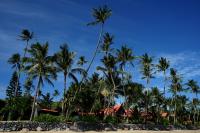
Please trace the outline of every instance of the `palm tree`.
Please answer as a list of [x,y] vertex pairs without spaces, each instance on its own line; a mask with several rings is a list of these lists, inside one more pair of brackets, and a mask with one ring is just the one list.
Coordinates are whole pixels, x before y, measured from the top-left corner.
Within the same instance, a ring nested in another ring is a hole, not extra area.
[[123,71],[124,73],[127,62],[128,63],[129,63],[133,66],[134,66],[132,61],[133,61],[135,57],[134,58],[132,50],[126,47],[127,46],[122,46],[120,50],[118,48],[117,53],[117,57],[120,64],[119,63],[120,67],[120,68],[122,72],[121,76],[122,74],[122,83],[123,89],[125,100],[125,106],[127,101],[124,85],[124,80],[125,82],[124,78],[125,79]]
[[115,92],[118,86],[116,84],[116,79],[117,81],[118,77],[117,78],[118,74],[116,65],[117,61],[116,57],[112,56],[114,55],[108,54],[108,55],[103,57],[103,59],[101,59],[102,64],[103,62],[104,67],[100,66],[97,67],[97,71],[98,70],[102,71],[109,82],[113,86],[111,92],[110,90],[111,95],[110,93],[110,99],[108,104],[108,108],[110,106],[111,102],[115,102],[114,101]]
[[104,54],[107,56],[109,52],[110,52],[114,49],[110,48],[113,43],[114,36],[109,34],[110,33],[105,33],[103,37],[103,42],[101,46],[101,51],[106,53]]
[[29,79],[29,78],[25,81],[24,85],[24,89],[25,89],[24,95],[30,97],[31,95],[32,90],[36,87],[33,85],[33,83],[32,79]]
[[[152,57],[150,57],[146,52],[145,54],[141,56],[142,71],[141,69],[141,71],[143,75],[142,79],[146,79],[146,83],[147,87],[146,85],[146,90],[145,94],[146,98],[145,97],[146,101],[145,99],[146,108],[145,106],[146,114],[148,113],[148,102],[147,98],[149,94],[148,95],[149,88],[148,88],[150,83],[150,79],[155,77],[153,77],[153,71],[152,73],[153,69],[153,66],[152,61],[153,61]],[[146,118],[145,121],[146,123]]]
[[[111,9],[110,9],[106,6],[102,6],[104,7],[94,8],[93,11],[92,16],[94,17],[94,21],[91,22],[87,24],[88,26],[91,25],[95,25],[100,24],[101,26],[98,39],[96,46],[96,48],[94,52],[93,56],[86,70],[86,72],[87,74],[96,56],[99,49],[99,48],[101,41],[102,36],[104,27],[104,25],[107,19],[111,16],[112,12]],[[82,82],[85,80],[86,76],[86,75],[82,77],[81,81],[79,87],[80,85],[79,89],[76,90],[74,95],[72,99],[73,102],[78,92],[79,91],[81,90]],[[69,104],[70,106],[70,103]]]
[[86,63],[88,62],[86,61],[84,56],[80,56],[78,61],[77,64],[77,65],[82,66]]
[[165,90],[167,78],[166,74],[166,70],[168,69],[170,65],[169,61],[165,58],[161,57],[159,60],[159,62],[157,66],[159,72],[160,71],[161,72],[162,70],[164,77],[164,88],[163,93],[165,97]]
[[[100,44],[103,32],[104,25],[107,19],[111,16],[112,12],[111,9],[110,9],[106,6],[102,6],[104,7],[94,8],[93,11],[92,16],[93,16],[95,20],[92,22],[88,23],[88,25],[95,25],[99,24],[101,25],[101,29],[100,30],[98,39],[95,51],[94,52],[93,56],[86,71],[88,73],[89,70],[94,60],[99,49]],[[83,77],[82,81],[83,81],[85,77]]]
[[27,29],[23,29],[21,33],[22,34],[18,36],[20,37],[22,41],[26,41],[26,46],[24,50],[24,56],[23,57],[27,56],[26,55],[27,50],[28,48],[29,42],[33,37],[33,32],[31,32]]
[[[194,99],[198,99],[198,94],[200,91],[200,89],[197,83],[197,81],[193,80],[187,80],[189,81],[185,84],[189,87],[188,88],[192,93],[196,95],[196,98],[193,98],[193,101],[197,101]],[[197,109],[196,107],[198,106],[194,106],[195,108],[194,119],[194,124],[196,119],[195,118],[195,117]],[[197,102],[193,102],[191,103],[195,103]]]
[[142,79],[146,79],[147,86],[147,90],[149,86],[148,86],[150,82],[150,79],[155,77],[153,77],[153,72],[151,71],[155,70],[153,68],[153,64],[152,63],[153,59],[154,58],[150,57],[149,56],[146,52],[143,56],[142,54],[141,60],[142,66],[142,70],[141,71],[143,75]]
[[155,111],[156,115],[156,123],[160,122],[159,121],[160,115],[160,107],[163,103],[163,98],[158,88],[157,87],[153,87],[151,93],[151,99],[154,105],[152,105],[156,107],[156,113]]
[[189,81],[185,84],[188,86],[188,90],[189,88],[191,92],[196,95],[196,98],[198,98],[198,94],[200,91],[200,89],[197,83],[197,81],[193,80],[187,80]]
[[66,98],[65,100],[66,96],[67,88],[66,84],[67,82],[67,77],[71,78],[75,81],[78,82],[78,81],[75,75],[74,74],[78,72],[82,74],[86,73],[85,72],[82,68],[73,68],[74,61],[75,55],[75,53],[74,52],[70,52],[68,47],[67,44],[63,44],[65,45],[60,46],[60,51],[54,55],[55,59],[55,64],[56,62],[57,69],[59,72],[63,72],[64,80],[64,88],[63,95],[62,112],[64,116],[65,110],[65,106]]
[[25,57],[24,61],[26,62],[25,70],[27,73],[33,80],[37,80],[37,86],[33,102],[31,115],[30,118],[31,122],[37,115],[37,99],[42,86],[43,86],[45,81],[51,85],[53,86],[52,80],[55,80],[57,75],[56,74],[56,70],[52,62],[52,56],[49,56],[48,53],[48,43],[41,45],[40,43],[36,43],[31,46],[30,50],[28,50],[30,57]]
[[171,90],[169,91],[171,91],[173,95],[173,99],[172,104],[174,101],[174,124],[178,123],[177,122],[177,116],[176,118],[177,112],[177,93],[181,91],[182,90],[181,79],[180,75],[177,74],[177,70],[176,70],[172,68],[170,70],[171,87]]

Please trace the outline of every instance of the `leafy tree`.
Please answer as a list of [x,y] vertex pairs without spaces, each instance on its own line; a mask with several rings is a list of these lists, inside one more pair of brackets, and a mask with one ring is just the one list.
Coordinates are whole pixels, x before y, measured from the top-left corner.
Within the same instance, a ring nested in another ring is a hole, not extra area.
[[20,76],[21,64],[21,58],[19,53],[15,53],[17,54],[13,54],[8,60],[8,63],[12,65],[12,67],[14,70],[18,79],[17,82],[19,82],[15,84],[16,86],[15,87],[15,91],[14,95],[17,96],[17,90],[19,86],[18,87],[19,83]]
[[[22,92],[21,89],[20,85],[18,79],[19,81],[18,76],[16,70],[12,75],[9,85],[6,90],[7,102],[7,104],[5,108],[4,109],[5,111],[9,111],[8,120],[15,119],[16,119],[17,115],[16,113],[18,110],[18,108],[17,110],[19,101],[18,97],[21,97]],[[17,90],[16,88],[17,85]]]
[[[8,98],[8,99],[12,99],[12,98],[21,96],[22,93],[21,88],[21,87],[18,80],[19,80],[17,74],[16,70],[12,75],[12,77],[10,81],[8,88],[7,86],[6,94]],[[17,85],[17,89],[16,91],[16,87]]]

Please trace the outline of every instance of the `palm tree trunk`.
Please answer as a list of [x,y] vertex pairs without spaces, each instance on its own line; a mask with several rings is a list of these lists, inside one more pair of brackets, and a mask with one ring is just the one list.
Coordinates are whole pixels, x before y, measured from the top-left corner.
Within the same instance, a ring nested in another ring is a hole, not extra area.
[[[111,91],[111,95],[109,99],[108,105],[108,109],[110,106],[112,101],[114,101],[114,95],[116,87],[113,76],[112,77],[112,73],[113,72],[109,71],[111,78],[111,79],[113,86],[113,90]],[[106,117],[108,116],[104,116],[104,120]]]
[[[127,99],[126,92],[124,86],[124,74],[122,72],[122,83],[124,95],[125,101],[125,105],[124,105],[126,109],[127,105]],[[124,67],[123,65],[122,70],[124,73]]]
[[165,77],[164,82],[164,93],[163,91],[164,95],[164,99],[165,98],[166,86],[167,77],[166,76],[166,72],[164,70],[164,79]]
[[[100,44],[103,32],[104,23],[103,25],[102,23],[101,27],[98,40],[97,43],[96,48],[93,55],[92,59],[89,64],[88,69],[87,67],[86,72],[87,74],[92,64],[93,63],[98,51]],[[81,80],[79,89],[77,89],[73,98],[72,100],[73,102],[75,98],[79,90],[80,92],[82,88],[81,89],[82,85],[82,84],[86,77],[86,76],[87,75],[83,76]]]
[[177,100],[176,96],[176,92],[175,91],[175,96],[174,101],[175,105],[174,110],[174,123],[175,125],[177,121],[176,118],[177,120],[176,115],[176,109],[177,111],[176,107],[177,109],[176,104],[176,98]]
[[65,113],[65,107],[66,93],[66,81],[67,75],[68,74],[64,73],[64,92],[62,106],[62,114],[64,117]]
[[34,120],[32,119],[35,118],[36,113],[34,112],[36,111],[35,106],[37,102],[38,101],[36,101],[39,94],[40,86],[40,84],[41,80],[40,82],[41,77],[39,77],[38,81],[37,88],[34,98],[32,106],[31,116],[30,117],[30,121]]
[[145,112],[147,116],[145,118],[145,125],[147,121],[148,111],[148,102],[149,88],[149,78],[147,78],[147,82],[146,91],[147,91],[145,95]]
[[29,42],[28,44],[29,41],[27,39],[26,47],[25,48],[23,57],[27,56],[26,55],[26,53],[28,48]]

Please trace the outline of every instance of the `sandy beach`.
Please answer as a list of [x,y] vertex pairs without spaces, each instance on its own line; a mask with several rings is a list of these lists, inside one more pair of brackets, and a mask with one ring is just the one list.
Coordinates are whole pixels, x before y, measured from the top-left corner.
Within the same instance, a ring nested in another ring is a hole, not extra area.
[[[87,131],[83,133],[103,133],[107,132],[112,133],[200,133],[200,130],[181,130],[165,131],[151,131],[141,130],[127,131],[120,130],[116,131],[104,131],[100,132],[94,131]],[[42,131],[38,133],[55,133],[55,132],[58,133],[77,133],[73,131]],[[37,133],[39,132],[37,131],[29,131],[27,132],[23,131],[19,131],[17,132],[11,132],[14,133]],[[82,132],[77,132],[80,133]]]

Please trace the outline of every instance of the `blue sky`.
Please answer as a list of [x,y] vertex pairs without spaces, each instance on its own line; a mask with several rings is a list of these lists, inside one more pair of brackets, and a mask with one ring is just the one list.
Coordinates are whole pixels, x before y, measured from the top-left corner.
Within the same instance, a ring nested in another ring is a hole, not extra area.
[[[48,41],[50,45],[50,54],[58,50],[60,45],[64,43],[68,43],[70,49],[76,52],[77,56],[84,55],[88,61],[91,59],[92,52],[95,48],[99,27],[89,27],[85,25],[92,20],[91,13],[91,9],[98,6],[106,4],[113,10],[113,14],[106,24],[105,31],[109,32],[115,36],[113,47],[119,48],[123,43],[134,50],[135,55],[141,55],[146,52],[153,56],[155,61],[161,56],[167,57],[171,63],[171,67],[175,67],[184,77],[184,81],[192,78],[199,81],[200,71],[200,16],[200,0],[126,0],[122,1],[110,0],[59,0],[1,0],[0,3],[0,57],[0,98],[5,98],[5,89],[9,82],[12,73],[11,66],[6,63],[11,54],[18,52],[22,54],[24,46],[24,43],[17,39],[22,29],[28,28],[35,33],[35,37],[32,42],[38,41],[42,43]],[[136,65],[135,69],[131,68],[127,68],[134,76],[135,81],[143,83],[138,68],[139,64],[136,60]],[[162,78],[159,73],[156,78],[152,80],[151,87],[156,85],[162,88]],[[62,75],[59,75],[58,80],[55,84],[55,88],[59,89],[62,93],[63,83]],[[43,92],[51,91],[53,88],[47,85],[42,88]],[[95,61],[91,73],[99,63],[100,65],[98,58]]]

